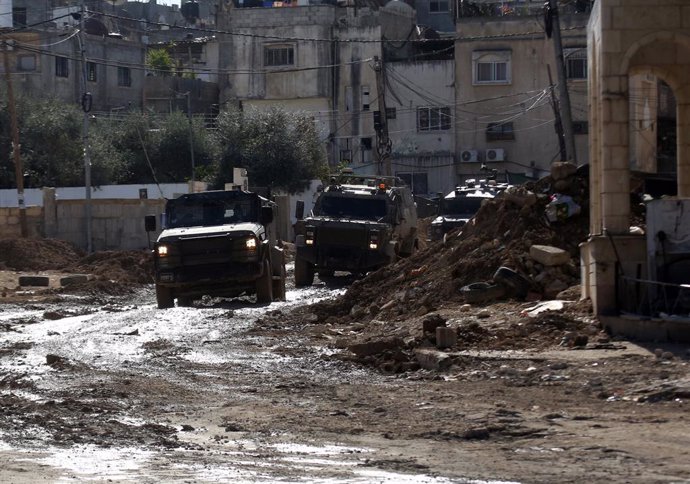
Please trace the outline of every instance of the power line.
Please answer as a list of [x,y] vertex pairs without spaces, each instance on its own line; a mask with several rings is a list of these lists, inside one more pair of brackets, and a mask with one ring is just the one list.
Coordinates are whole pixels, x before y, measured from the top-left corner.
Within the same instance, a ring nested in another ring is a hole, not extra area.
[[[168,23],[147,21],[147,24],[170,29],[176,29],[193,32],[202,32],[240,37],[291,42],[328,42],[351,43],[429,43],[430,41],[426,39],[357,39],[323,38],[271,35],[222,30],[203,27],[192,27],[167,24]],[[538,31],[532,31],[516,33],[467,37],[461,36],[450,37],[442,40],[449,41],[457,41],[461,42],[468,41],[500,39],[534,35],[538,35],[543,38],[544,33],[542,29]],[[123,20],[136,21],[136,19],[105,13],[99,13],[99,15]],[[563,31],[576,30],[583,30],[587,26],[573,26],[560,29]]]

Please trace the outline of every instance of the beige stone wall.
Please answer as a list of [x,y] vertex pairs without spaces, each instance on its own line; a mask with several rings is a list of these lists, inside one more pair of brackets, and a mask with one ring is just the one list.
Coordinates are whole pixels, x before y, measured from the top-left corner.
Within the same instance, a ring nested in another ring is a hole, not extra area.
[[[11,208],[0,208],[0,233],[2,237],[17,237],[21,236],[20,216],[20,212],[19,208],[13,207]],[[27,207],[26,212],[28,235],[29,237],[36,238],[43,236],[43,211],[42,207]]]
[[[94,250],[141,249],[148,246],[147,234],[144,229],[144,216],[149,215],[159,215],[163,213],[165,200],[92,200],[92,224],[93,246]],[[56,203],[57,217],[56,238],[67,240],[80,247],[86,247],[86,231],[85,202],[81,200],[69,200]]]
[[[142,249],[148,246],[147,234],[144,229],[144,216],[149,215],[160,215],[164,210],[165,200],[92,200],[92,229],[94,250]],[[39,207],[30,207],[26,209],[28,236],[34,238],[49,237],[68,241],[82,248],[86,248],[86,235],[85,202],[78,200],[66,200],[47,205],[47,208]],[[0,208],[0,234],[4,237],[21,237],[19,208]],[[152,234],[152,239],[156,238],[157,234]]]
[[[633,129],[639,113],[636,107],[631,108],[630,97],[637,87],[636,76],[654,76],[663,80],[672,88],[677,101],[677,151],[678,193],[680,197],[690,197],[690,3],[686,0],[596,0],[588,25],[590,152],[590,239],[582,248],[584,294],[591,296],[597,315],[617,309],[614,294],[618,272],[612,269],[621,263],[624,272],[633,269],[625,266],[631,261],[645,262],[640,250],[644,242],[628,235],[630,220],[630,170],[632,162],[648,155],[642,152],[637,143],[645,141]],[[616,254],[606,248],[617,246]],[[630,141],[633,136],[638,136],[635,142]],[[648,159],[642,164],[651,165]]]

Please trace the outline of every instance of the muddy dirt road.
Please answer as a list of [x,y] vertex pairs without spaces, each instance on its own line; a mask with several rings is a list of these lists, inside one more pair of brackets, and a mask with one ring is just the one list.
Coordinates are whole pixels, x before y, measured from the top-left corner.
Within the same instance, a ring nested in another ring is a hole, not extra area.
[[453,365],[436,372],[417,368],[391,375],[346,359],[334,340],[352,330],[285,317],[292,308],[340,294],[340,286],[318,283],[308,290],[289,289],[287,302],[258,307],[252,300],[210,300],[191,308],[155,309],[152,287],[144,286],[128,295],[89,297],[64,295],[39,302],[0,305],[0,482],[380,482],[690,482],[690,446],[688,356],[684,347],[666,347],[663,353],[627,342],[577,351],[556,347],[534,351],[469,351],[456,355]]

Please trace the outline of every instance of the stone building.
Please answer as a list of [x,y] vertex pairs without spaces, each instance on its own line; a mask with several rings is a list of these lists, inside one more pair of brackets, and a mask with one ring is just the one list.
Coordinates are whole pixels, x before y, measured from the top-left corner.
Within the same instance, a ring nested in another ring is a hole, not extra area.
[[[590,239],[582,246],[583,292],[592,299],[598,315],[618,315],[623,311],[628,315],[625,319],[609,318],[604,321],[614,330],[657,338],[690,339],[687,323],[688,305],[683,284],[688,284],[690,252],[687,242],[690,223],[687,216],[690,193],[690,48],[690,5],[684,0],[596,0],[588,26],[590,152]],[[652,85],[659,79],[672,90],[676,103],[675,151],[676,173],[673,194],[647,203],[646,235],[631,232],[631,167],[633,139],[640,137],[639,122],[646,119],[630,119],[637,112],[634,104],[642,98],[632,90],[640,87],[639,76]]]
[[[547,173],[552,162],[560,159],[559,141],[556,133],[552,100],[558,96],[556,59],[553,40],[546,37],[542,20],[538,19],[530,4],[505,2],[485,3],[483,9],[465,13],[457,19],[456,62],[456,105],[454,113],[459,177],[475,177],[478,166],[483,163],[498,170],[538,177]],[[560,17],[564,52],[572,112],[577,162],[582,164],[588,161],[587,70],[586,28],[588,13],[562,9]]]

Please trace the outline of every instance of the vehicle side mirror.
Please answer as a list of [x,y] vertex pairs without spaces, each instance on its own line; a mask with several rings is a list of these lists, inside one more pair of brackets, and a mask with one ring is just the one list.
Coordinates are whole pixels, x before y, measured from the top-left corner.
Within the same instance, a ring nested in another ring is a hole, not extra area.
[[152,232],[156,231],[156,227],[157,225],[156,220],[156,216],[154,215],[147,215],[144,220],[145,224],[145,228],[146,232]]
[[304,212],[305,204],[303,200],[298,200],[296,203],[295,216],[297,220],[302,220],[304,217]]
[[260,218],[260,222],[262,225],[266,225],[270,224],[273,220],[273,211],[272,207],[268,206],[263,206],[262,208],[261,206]]

